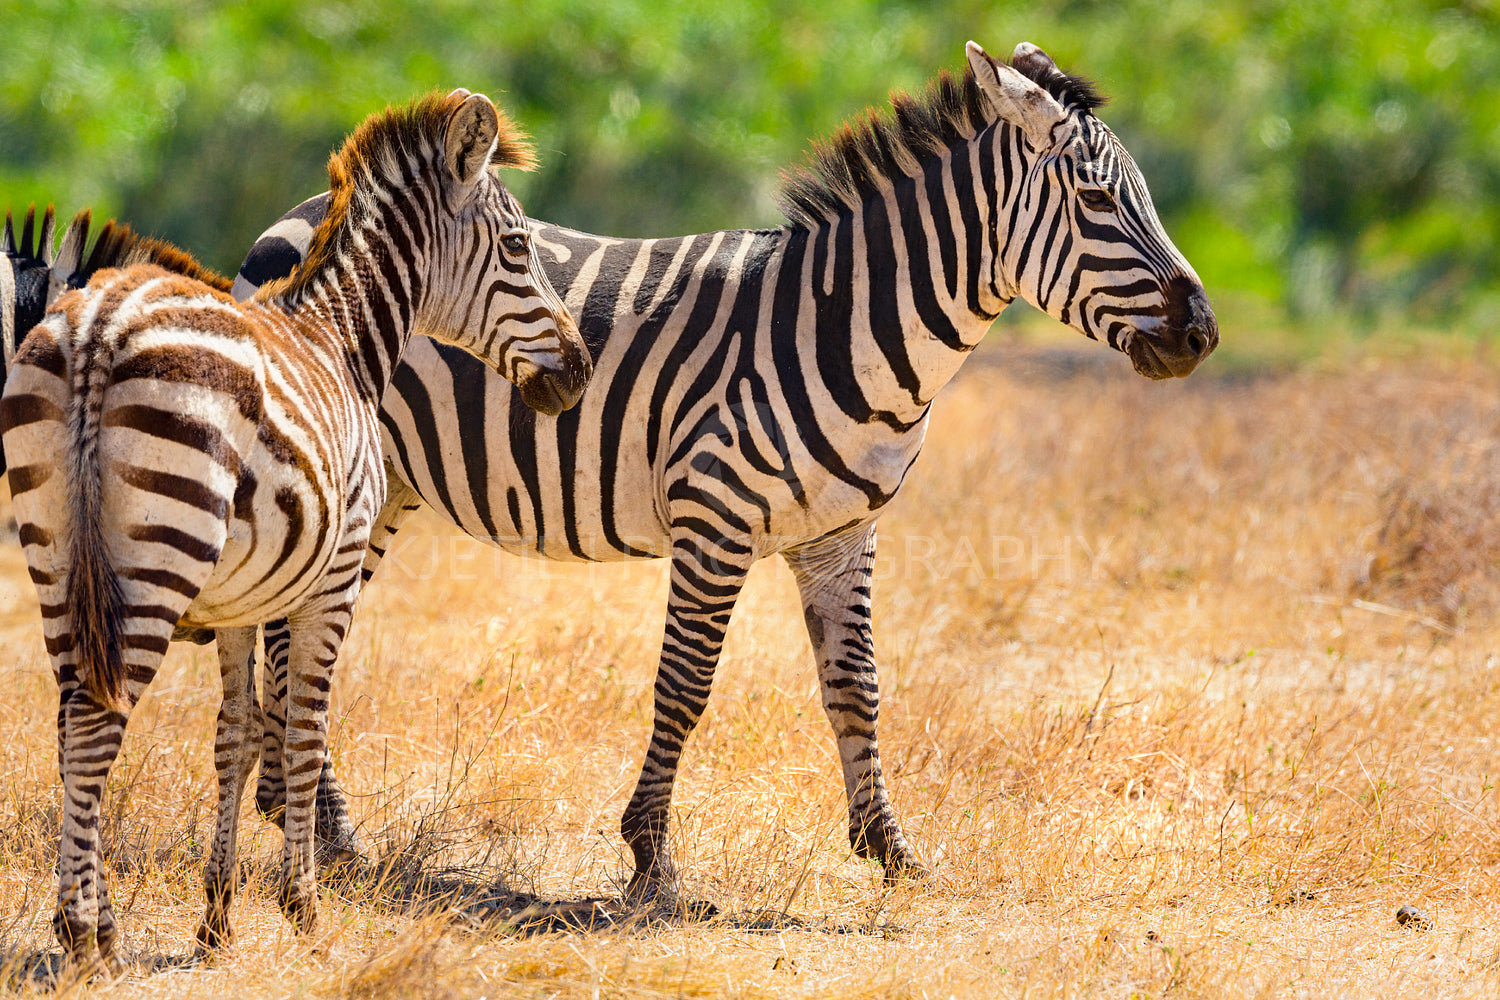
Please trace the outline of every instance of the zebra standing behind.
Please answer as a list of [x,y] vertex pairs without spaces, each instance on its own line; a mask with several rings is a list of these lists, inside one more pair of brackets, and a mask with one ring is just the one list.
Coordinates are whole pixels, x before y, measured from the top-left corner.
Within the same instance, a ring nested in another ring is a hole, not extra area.
[[[667,840],[668,805],[683,745],[706,705],[726,628],[747,572],[755,560],[780,553],[795,575],[843,772],[853,849],[881,861],[889,879],[921,868],[887,797],[876,737],[878,693],[870,611],[877,517],[900,489],[923,444],[931,403],[1007,304],[1019,297],[1083,333],[1129,355],[1137,372],[1154,379],[1187,376],[1218,344],[1218,327],[1200,280],[1161,227],[1142,176],[1119,140],[1094,113],[1103,100],[1087,82],[1064,74],[1041,49],[1022,43],[1007,66],[970,41],[964,76],[941,75],[920,99],[896,95],[893,116],[871,114],[844,128],[784,184],[785,226],[653,240],[612,239],[534,223],[545,267],[575,313],[597,364],[594,385],[579,408],[551,419],[526,412],[509,388],[460,353],[423,344],[409,352],[382,410],[385,452],[396,477],[364,565],[371,574],[401,521],[423,499],[472,535],[513,551],[586,561],[666,556],[673,562],[651,738],[620,828],[636,862],[627,895],[670,901],[679,883]],[[320,217],[326,197],[299,205],[252,248],[235,287],[248,290],[297,259],[310,221]],[[257,804],[273,816],[283,796],[276,766],[284,637],[268,628],[266,748]],[[325,764],[321,837],[356,848],[331,768]]]
[[415,329],[460,345],[517,386],[521,396],[553,414],[577,401],[592,369],[576,327],[533,257],[523,211],[488,168],[532,165],[530,145],[486,97],[456,90],[368,118],[329,161],[332,202],[301,268],[241,306],[224,292],[153,265],[106,271],[58,301],[17,353],[0,409],[19,534],[42,607],[47,645],[60,691],[60,766],[65,790],[55,931],[71,960],[88,970],[118,971],[117,927],[99,860],[99,803],[133,706],[154,677],[177,624],[215,629],[224,693],[214,750],[221,799],[205,877],[206,911],[196,937],[201,951],[230,939],[228,908],[239,879],[235,845],[239,801],[258,752],[253,656],[258,624],[280,617],[288,620],[290,679],[282,768],[289,779],[280,904],[298,930],[311,930],[317,917],[312,847],[314,793],[325,747],[327,700],[334,662],[351,620],[368,536],[387,493],[376,416],[380,398]]
[[7,209],[0,247],[0,351],[3,355],[4,369],[8,370],[19,342],[42,317],[44,311],[66,286],[66,280],[74,267],[61,262],[61,256],[71,257],[75,266],[82,247],[72,247],[71,227],[64,254],[57,254],[53,245],[54,209],[48,205],[38,230],[34,204],[25,215],[19,245],[14,231],[12,213]]
[[[91,250],[86,253],[92,216],[87,209],[74,216],[57,246],[53,246],[54,210],[49,204],[38,226],[33,205],[25,214],[18,244],[11,211],[7,210],[0,246],[0,357],[4,357],[0,377],[0,389],[20,343],[57,297],[70,288],[80,288],[98,269],[150,262],[209,284],[221,291],[231,290],[229,279],[199,264],[192,256],[161,240],[139,236],[129,227],[110,220],[101,228]],[[4,451],[0,448],[0,472],[5,472]]]

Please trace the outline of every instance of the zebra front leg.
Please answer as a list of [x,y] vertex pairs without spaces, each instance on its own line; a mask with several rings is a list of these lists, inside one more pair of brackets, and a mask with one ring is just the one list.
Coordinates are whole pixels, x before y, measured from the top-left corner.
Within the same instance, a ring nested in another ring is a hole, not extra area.
[[289,666],[286,693],[286,732],[282,748],[286,790],[282,884],[279,901],[284,914],[299,932],[310,933],[316,926],[317,883],[314,853],[315,798],[325,755],[328,700],[336,657],[351,622],[353,601],[359,585],[356,577],[345,601],[333,608],[303,611],[289,621]]
[[245,787],[259,753],[258,708],[256,703],[254,661],[257,627],[217,630],[216,637],[224,695],[218,719],[215,747],[215,762],[219,783],[219,800],[216,828],[204,877],[206,911],[196,934],[197,952],[202,956],[232,941],[229,912],[238,883],[237,837],[239,813]]
[[753,556],[749,546],[732,538],[713,539],[700,533],[701,520],[694,527],[674,526],[670,586],[664,638],[654,689],[654,723],[642,770],[621,822],[621,834],[633,852],[635,869],[625,893],[632,902],[676,904],[678,875],[667,841],[668,813],[677,767],[686,739],[704,712],[726,629]]
[[837,739],[849,811],[849,839],[858,855],[880,860],[888,883],[906,875],[923,875],[927,870],[906,842],[884,784],[877,739],[878,683],[871,625],[871,589],[876,537],[874,524],[831,536],[784,553],[799,586],[806,624],[817,662],[823,706]]

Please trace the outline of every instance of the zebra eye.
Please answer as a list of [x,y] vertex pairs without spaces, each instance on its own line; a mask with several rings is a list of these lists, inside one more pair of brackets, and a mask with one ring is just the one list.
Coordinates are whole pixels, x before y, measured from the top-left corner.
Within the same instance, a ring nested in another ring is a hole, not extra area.
[[1079,199],[1089,211],[1106,212],[1113,211],[1115,206],[1113,198],[1104,189],[1092,188],[1085,188],[1078,191]]
[[514,254],[521,254],[526,252],[528,241],[526,236],[522,234],[513,233],[502,237],[502,243],[506,250]]

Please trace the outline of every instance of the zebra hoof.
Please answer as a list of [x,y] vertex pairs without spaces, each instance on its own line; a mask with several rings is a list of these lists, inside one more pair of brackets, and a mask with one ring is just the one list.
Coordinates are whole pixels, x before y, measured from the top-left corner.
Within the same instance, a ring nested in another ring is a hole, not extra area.
[[369,863],[361,843],[353,828],[346,825],[333,829],[327,836],[323,830],[314,830],[315,860],[320,872],[338,871],[343,869],[366,867]]
[[194,957],[200,961],[208,962],[217,957],[218,953],[231,944],[233,940],[233,934],[227,922],[221,927],[211,927],[207,921],[200,924],[195,933]]
[[668,877],[637,872],[626,889],[625,900],[641,919],[674,923],[708,922],[718,916],[720,911],[716,905],[708,901],[687,899],[682,896],[679,882],[675,875]]
[[914,854],[908,854],[883,861],[884,874],[883,879],[885,885],[893,886],[899,883],[931,882],[935,877],[935,873]]
[[296,933],[305,935],[314,932],[317,922],[317,893],[315,888],[309,889],[304,882],[300,887],[297,882],[289,882],[283,887],[279,900],[280,908]]
[[111,952],[107,953],[96,950],[92,950],[86,953],[72,952],[65,953],[57,989],[59,993],[65,992],[66,984],[80,984],[92,982],[112,982],[123,977],[126,971],[125,963]]
[[633,907],[640,909],[675,909],[679,900],[679,884],[675,872],[668,873],[658,870],[649,870],[645,872],[639,871],[634,873],[625,891],[625,901]]
[[86,982],[97,979],[113,980],[123,975],[127,966],[114,952],[112,932],[107,935],[101,934],[99,927],[59,911],[54,914],[52,923],[55,936],[63,948],[64,955],[62,973],[70,982]]

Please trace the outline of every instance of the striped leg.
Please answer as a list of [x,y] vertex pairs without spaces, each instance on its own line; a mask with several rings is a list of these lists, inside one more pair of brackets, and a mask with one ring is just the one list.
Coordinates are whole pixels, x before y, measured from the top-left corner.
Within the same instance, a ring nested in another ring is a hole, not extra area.
[[256,806],[261,816],[284,828],[286,789],[282,755],[286,723],[287,661],[290,645],[290,632],[286,619],[280,619],[267,624],[264,629],[264,653],[262,707],[263,722],[261,763],[256,792]]
[[664,640],[654,691],[654,726],[638,783],[622,818],[621,833],[634,854],[635,870],[627,888],[627,897],[638,902],[674,902],[679,878],[667,842],[668,810],[678,764],[686,739],[704,712],[726,629],[753,556],[749,546],[731,538],[712,539],[701,532],[706,526],[702,519],[675,523],[672,532],[672,567]]
[[116,952],[118,926],[102,864],[100,807],[112,765],[118,756],[132,709],[156,675],[172,627],[156,613],[127,618],[122,629],[128,673],[125,710],[119,711],[102,708],[78,679],[72,627],[68,615],[43,619],[60,692],[59,725],[59,767],[64,790],[58,869],[58,907],[53,920],[53,930],[71,963],[87,976],[101,972],[117,976],[124,968]]
[[[285,705],[287,674],[288,633],[284,619],[266,626],[263,700],[265,716],[260,774],[256,792],[257,807],[261,815],[281,826],[286,798],[286,787],[282,762],[282,746],[286,724]],[[331,758],[325,753],[316,800],[315,832],[320,858],[338,864],[362,859],[364,850],[348,810],[347,801],[333,768]],[[387,462],[388,498],[373,528],[361,571],[363,583],[370,580],[400,527],[420,506],[420,496],[400,479]]]
[[[64,788],[63,813],[58,865],[59,883],[58,907],[52,925],[70,963],[86,976],[102,972],[117,976],[124,968],[115,951],[118,929],[101,863],[100,805],[111,767],[118,754],[128,721],[128,713],[102,709],[75,677],[71,663],[60,669],[60,769]],[[132,705],[137,691],[132,683]]]
[[254,687],[254,660],[257,631],[255,627],[219,630],[215,634],[224,694],[218,718],[215,748],[215,762],[219,783],[219,804],[215,834],[204,876],[206,911],[195,937],[200,955],[228,944],[232,937],[228,913],[238,883],[237,836],[239,813],[244,789],[258,754],[258,711]]
[[[263,701],[265,722],[262,734],[261,769],[256,791],[257,808],[261,815],[284,828],[286,785],[283,763],[283,746],[285,737],[290,631],[286,619],[270,623],[266,628]],[[338,782],[325,747],[315,806],[314,835],[319,860],[328,865],[338,865],[359,860],[363,855],[363,849],[348,812],[347,800]]]
[[784,554],[798,583],[808,631],[816,657],[824,707],[837,739],[848,803],[850,844],[860,856],[881,860],[888,883],[907,874],[922,874],[925,868],[907,844],[884,786],[877,739],[878,684],[871,625],[871,588],[876,536],[873,523],[848,533],[832,535]]
[[[116,952],[118,926],[102,864],[100,820],[101,803],[128,724],[129,713],[154,678],[168,644],[173,622],[191,598],[137,582],[140,572],[129,567],[121,572],[128,606],[138,613],[125,615],[120,624],[121,655],[128,673],[122,708],[103,707],[80,680],[78,662],[80,651],[71,615],[64,610],[68,574],[61,569],[63,558],[54,533],[37,525],[37,509],[64,509],[66,500],[39,489],[17,494],[16,509],[28,565],[44,609],[43,630],[59,689],[58,756],[63,795],[58,864],[58,902],[52,926],[70,964],[85,976],[120,973],[124,967]],[[62,477],[52,477],[45,486],[50,490],[60,484]]]
[[313,845],[315,798],[325,756],[328,700],[336,657],[352,618],[353,596],[358,590],[356,578],[346,601],[327,609],[303,611],[289,621],[289,665],[286,704],[286,730],[282,751],[287,793],[284,815],[284,845],[280,907],[296,929],[306,934],[316,926],[317,885]]
[[[262,816],[285,828],[286,783],[283,756],[287,719],[288,663],[291,645],[291,630],[284,618],[266,626],[263,699],[264,707],[260,774],[256,791],[256,806]],[[347,801],[338,782],[325,746],[315,805],[314,836],[319,862],[332,866],[357,861],[363,857],[363,848],[348,812]]]

